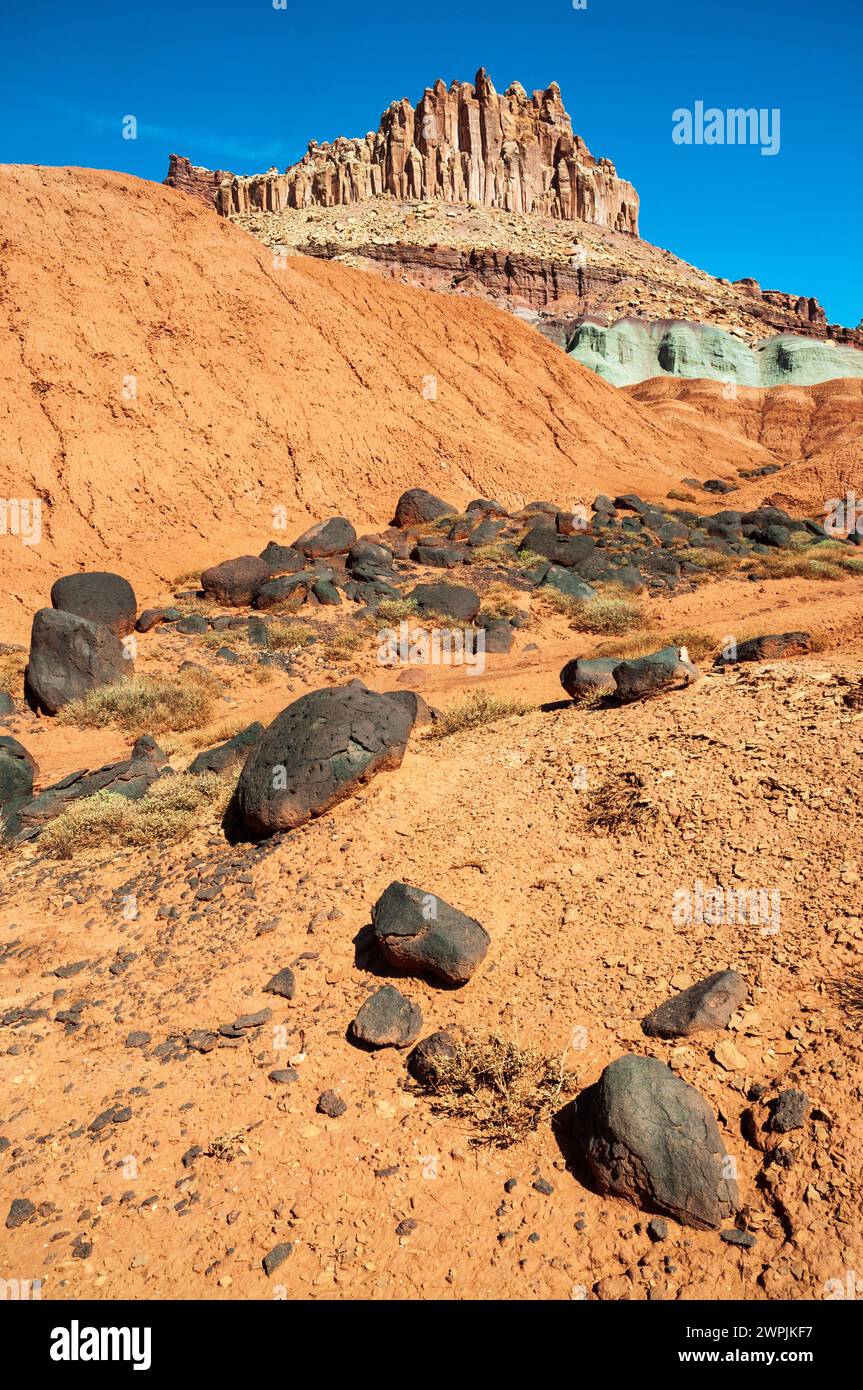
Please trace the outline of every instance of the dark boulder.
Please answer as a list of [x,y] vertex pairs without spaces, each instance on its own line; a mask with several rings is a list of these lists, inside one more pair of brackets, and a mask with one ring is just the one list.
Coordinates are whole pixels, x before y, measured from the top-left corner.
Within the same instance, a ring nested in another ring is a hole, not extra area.
[[809,633],[798,631],[779,634],[765,635],[749,639],[728,647],[716,658],[716,664],[720,666],[752,661],[771,660],[805,654],[811,651],[811,637]]
[[644,1209],[673,1217],[683,1224],[703,1229],[715,1228],[734,1215],[739,1205],[736,1179],[726,1175],[734,1170],[724,1149],[714,1115],[702,1095],[656,1058],[626,1054],[607,1066],[596,1083],[582,1092],[572,1107],[571,1137],[578,1157],[585,1162],[602,1193],[620,1196]]
[[25,674],[25,694],[30,705],[39,711],[54,714],[71,701],[101,687],[115,684],[134,673],[134,665],[121,641],[107,628],[65,611],[45,608],[34,614],[28,665]]
[[471,622],[476,616],[479,610],[481,601],[479,595],[469,587],[442,582],[420,584],[415,587],[408,596],[416,602],[419,612],[427,614],[439,614],[465,622]]
[[237,558],[225,561],[203,571],[201,575],[201,586],[207,597],[224,606],[235,607],[249,607],[258,587],[270,578],[271,573],[269,565],[259,556],[242,556]]
[[402,494],[397,503],[392,525],[399,528],[426,524],[444,516],[457,514],[457,508],[421,488],[409,490]]
[[266,580],[259,585],[252,604],[258,610],[265,610],[279,606],[288,608],[292,611],[300,607],[307,601],[313,580],[312,575],[306,572]]
[[375,936],[386,959],[395,966],[413,972],[427,972],[449,983],[461,984],[467,981],[486,956],[490,943],[489,935],[479,923],[435,895],[395,880],[375,903],[372,914]]
[[250,748],[255,746],[263,736],[264,728],[260,722],[254,722],[228,740],[220,744],[199,752],[188,768],[188,772],[194,774],[210,771],[220,773],[227,771],[244,760],[248,754]]
[[625,703],[655,695],[667,690],[687,685],[698,679],[701,672],[689,661],[685,648],[669,647],[639,659],[621,661],[614,669],[613,674],[618,699]]
[[74,802],[102,791],[109,791],[132,800],[140,799],[160,776],[166,765],[165,755],[150,735],[143,735],[134,745],[129,758],[106,765],[92,772],[79,771],[42,790],[39,795],[20,806],[18,812],[21,827],[20,838],[31,838],[41,830],[43,826],[66,810]]
[[118,637],[126,636],[135,629],[137,603],[134,591],[126,578],[110,572],[89,572],[70,575],[59,579],[53,584],[50,597],[54,609],[73,614],[92,623],[106,627]]
[[642,1020],[642,1029],[647,1036],[669,1038],[688,1036],[697,1032],[725,1029],[733,1013],[745,1000],[747,992],[746,982],[740,974],[731,969],[713,973],[704,979],[673,996],[655,1009]]
[[304,568],[306,562],[305,557],[301,552],[293,547],[282,545],[274,541],[270,541],[261,553],[259,558],[268,566],[269,576],[274,578],[282,575],[298,573]]
[[293,544],[293,548],[310,557],[327,557],[348,552],[357,539],[356,532],[353,526],[345,517],[334,517],[314,525],[297,538]]
[[539,588],[552,588],[566,596],[582,601],[587,601],[597,596],[597,591],[577,574],[556,564],[550,564],[540,583]]
[[351,1025],[351,1035],[358,1041],[373,1047],[392,1046],[402,1048],[410,1046],[417,1038],[422,1026],[422,1015],[418,1006],[404,996],[393,986],[385,985],[368,997],[360,1008]]
[[429,567],[450,569],[462,565],[466,558],[463,551],[452,547],[434,546],[423,544],[417,544],[411,552],[411,558],[416,564]]
[[35,761],[23,745],[10,736],[0,736],[0,836],[11,839],[20,831],[19,808],[32,798],[34,778],[38,770]]
[[327,811],[381,771],[395,769],[401,763],[412,725],[411,713],[405,702],[377,694],[355,683],[346,686],[315,691],[300,697],[278,715],[249,755],[240,776],[230,810],[252,835],[264,836],[292,828]]
[[419,1042],[409,1055],[407,1061],[408,1070],[416,1080],[427,1086],[434,1086],[440,1076],[442,1068],[456,1056],[457,1044],[453,1035],[444,1030],[439,1030]]
[[530,529],[523,538],[520,545],[521,549],[541,556],[556,565],[568,568],[577,567],[590,558],[594,551],[596,542],[593,536],[585,534],[566,536],[560,535],[553,527],[546,524],[540,524]]
[[614,670],[619,664],[619,658],[576,658],[566,663],[560,673],[560,682],[565,691],[574,700],[578,702],[608,694],[615,690]]

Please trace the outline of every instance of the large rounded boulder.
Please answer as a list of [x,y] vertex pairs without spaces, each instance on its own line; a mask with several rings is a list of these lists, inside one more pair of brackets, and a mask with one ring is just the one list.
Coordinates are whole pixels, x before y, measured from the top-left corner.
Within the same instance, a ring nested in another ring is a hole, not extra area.
[[135,628],[137,609],[136,596],[130,583],[122,576],[109,572],[85,572],[62,577],[53,584],[50,595],[52,607],[106,627],[118,637],[129,635]]
[[403,493],[396,504],[393,525],[399,528],[428,524],[444,516],[457,514],[457,508],[424,489],[416,488]]
[[400,766],[413,721],[408,702],[375,693],[356,682],[343,687],[318,690],[300,697],[278,715],[249,756],[242,771],[231,806],[232,815],[251,835],[262,837],[296,827],[330,809],[382,770],[390,770]]
[[293,544],[293,548],[309,557],[324,558],[348,552],[357,540],[356,532],[350,521],[342,517],[334,517],[313,526],[303,533]]
[[32,627],[29,659],[25,674],[25,695],[32,708],[55,715],[63,706],[95,689],[115,684],[134,673],[134,664],[122,642],[108,628],[67,612],[45,608],[35,614]]
[[466,982],[486,956],[490,943],[489,935],[481,924],[434,894],[395,880],[373,906],[372,919],[376,940],[388,963],[412,973],[428,973],[450,984],[459,985]]
[[208,598],[224,606],[249,607],[259,587],[271,578],[272,571],[267,561],[257,556],[242,556],[235,559],[225,561],[204,571],[201,575],[201,586]]
[[702,1095],[656,1058],[626,1054],[607,1066],[596,1083],[582,1092],[572,1107],[571,1137],[578,1157],[586,1164],[602,1193],[621,1196],[643,1209],[669,1215],[685,1225],[705,1229],[714,1228],[735,1214],[739,1203],[734,1161],[726,1154],[714,1115]]

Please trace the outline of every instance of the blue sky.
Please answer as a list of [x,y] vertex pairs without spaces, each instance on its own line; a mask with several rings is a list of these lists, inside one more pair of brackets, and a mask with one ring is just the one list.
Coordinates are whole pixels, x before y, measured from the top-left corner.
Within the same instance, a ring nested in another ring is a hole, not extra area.
[[[575,127],[595,155],[607,154],[641,194],[641,234],[706,270],[733,279],[751,274],[765,287],[817,296],[833,321],[856,325],[863,315],[860,74],[863,51],[863,8],[858,0],[731,0],[713,5],[677,0],[587,0],[586,9],[574,9],[573,0],[541,0],[533,5],[505,0],[439,0],[422,5],[332,0],[327,5],[291,0],[280,10],[269,0],[139,0],[136,5],[113,0],[2,0],[0,47],[5,59],[0,94],[0,162],[71,164],[118,169],[161,181],[170,151],[187,154],[197,163],[249,172],[300,158],[309,139],[364,134],[392,99],[417,96],[438,77],[468,79],[484,64],[500,91],[516,78],[530,91],[557,79]],[[780,109],[781,144],[773,157],[752,146],[676,145],[670,137],[674,110],[704,106]],[[138,119],[138,140],[121,138],[125,115]]]

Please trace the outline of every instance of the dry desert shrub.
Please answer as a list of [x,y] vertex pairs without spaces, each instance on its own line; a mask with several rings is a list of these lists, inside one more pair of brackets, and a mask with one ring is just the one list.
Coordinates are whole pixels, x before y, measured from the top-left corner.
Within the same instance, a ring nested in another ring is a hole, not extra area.
[[24,671],[28,660],[26,651],[12,650],[0,652],[0,691],[7,693],[16,698],[20,698],[23,693],[23,683]]
[[510,618],[523,611],[519,606],[512,590],[502,583],[496,583],[490,585],[482,597],[481,610],[484,615],[494,618]]
[[227,1162],[232,1162],[241,1156],[246,1156],[251,1152],[245,1138],[245,1131],[229,1131],[224,1134],[214,1137],[209,1143],[205,1151],[207,1155]]
[[299,622],[289,623],[274,621],[267,625],[267,646],[269,650],[290,651],[299,650],[308,645],[317,635],[312,627]]
[[589,831],[601,830],[611,834],[629,830],[637,830],[653,823],[658,815],[658,810],[645,794],[645,783],[638,774],[628,771],[607,780],[588,798],[586,824]]
[[601,594],[592,599],[572,602],[570,613],[572,626],[577,631],[599,634],[624,634],[643,627],[646,618],[640,604],[632,599]]
[[666,638],[661,639],[658,646],[662,647],[672,645],[686,648],[691,661],[697,665],[718,653],[721,647],[721,642],[703,631],[696,629],[679,629]]
[[511,562],[512,558],[511,549],[501,542],[496,542],[470,549],[469,564],[505,564]]
[[459,703],[444,710],[427,734],[429,739],[438,739],[498,721],[514,715],[524,715],[535,707],[529,702],[521,699],[497,697],[484,692],[477,692]]
[[818,581],[840,579],[847,575],[863,576],[863,557],[849,553],[846,545],[830,541],[818,543],[801,552],[778,551],[758,557],[751,571],[761,578],[798,578]]
[[209,723],[212,717],[213,691],[197,677],[194,681],[181,678],[134,676],[113,685],[99,688],[65,705],[58,715],[59,722],[85,728],[117,727],[135,736],[172,731],[182,732]]
[[676,558],[701,572],[698,578],[705,582],[710,576],[719,576],[728,574],[735,570],[741,562],[741,557],[727,554],[705,548],[691,548],[681,550]]
[[233,783],[215,772],[181,774],[163,777],[153,784],[142,798],[136,801],[107,790],[77,801],[45,827],[38,841],[40,851],[50,858],[69,859],[86,849],[108,845],[129,846],[158,845],[186,837],[199,826],[220,820],[230,799]]
[[543,563],[545,558],[537,553],[524,549],[517,552],[516,565],[522,569],[530,569],[539,564]]
[[322,647],[321,654],[326,660],[337,662],[349,660],[363,649],[368,639],[367,633],[360,631],[347,631],[340,633],[334,633]]
[[402,598],[396,599],[384,598],[379,605],[372,621],[377,625],[379,620],[384,624],[409,618],[417,613],[417,601],[409,598]]
[[551,1116],[560,1102],[560,1096],[572,1085],[572,1077],[563,1070],[563,1058],[557,1061],[519,1045],[517,1041],[493,1034],[487,1037],[457,1040],[453,1057],[439,1060],[431,1076],[419,1085],[432,1095],[432,1111],[469,1123],[473,1132],[470,1141],[473,1146],[509,1147],[523,1139]]

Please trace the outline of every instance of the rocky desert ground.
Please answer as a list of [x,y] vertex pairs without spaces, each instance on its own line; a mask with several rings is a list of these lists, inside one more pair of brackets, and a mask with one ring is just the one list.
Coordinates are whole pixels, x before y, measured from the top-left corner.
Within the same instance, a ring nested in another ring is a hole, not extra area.
[[[0,277],[4,607],[0,613],[0,1184],[2,1273],[54,1299],[841,1300],[863,1280],[861,1080],[863,843],[858,813],[863,704],[861,379],[757,389],[679,378],[615,389],[478,286],[453,293],[310,247],[304,210],[212,206],[248,183],[180,167],[172,187],[90,170],[5,166]],[[307,215],[360,248],[377,216],[400,245],[462,197],[457,178],[448,188],[371,191]],[[544,207],[536,217],[652,260],[637,236],[637,195],[579,146],[572,154],[624,221],[604,233],[578,208]],[[766,319],[739,310],[747,291],[724,286],[711,319],[755,335]],[[319,151],[269,199],[315,183],[330,158]],[[546,253],[526,212],[502,210],[524,224],[520,253]],[[463,247],[499,251],[479,213]],[[529,98],[507,92],[511,112],[529,122]],[[430,88],[444,115],[457,99]]]

